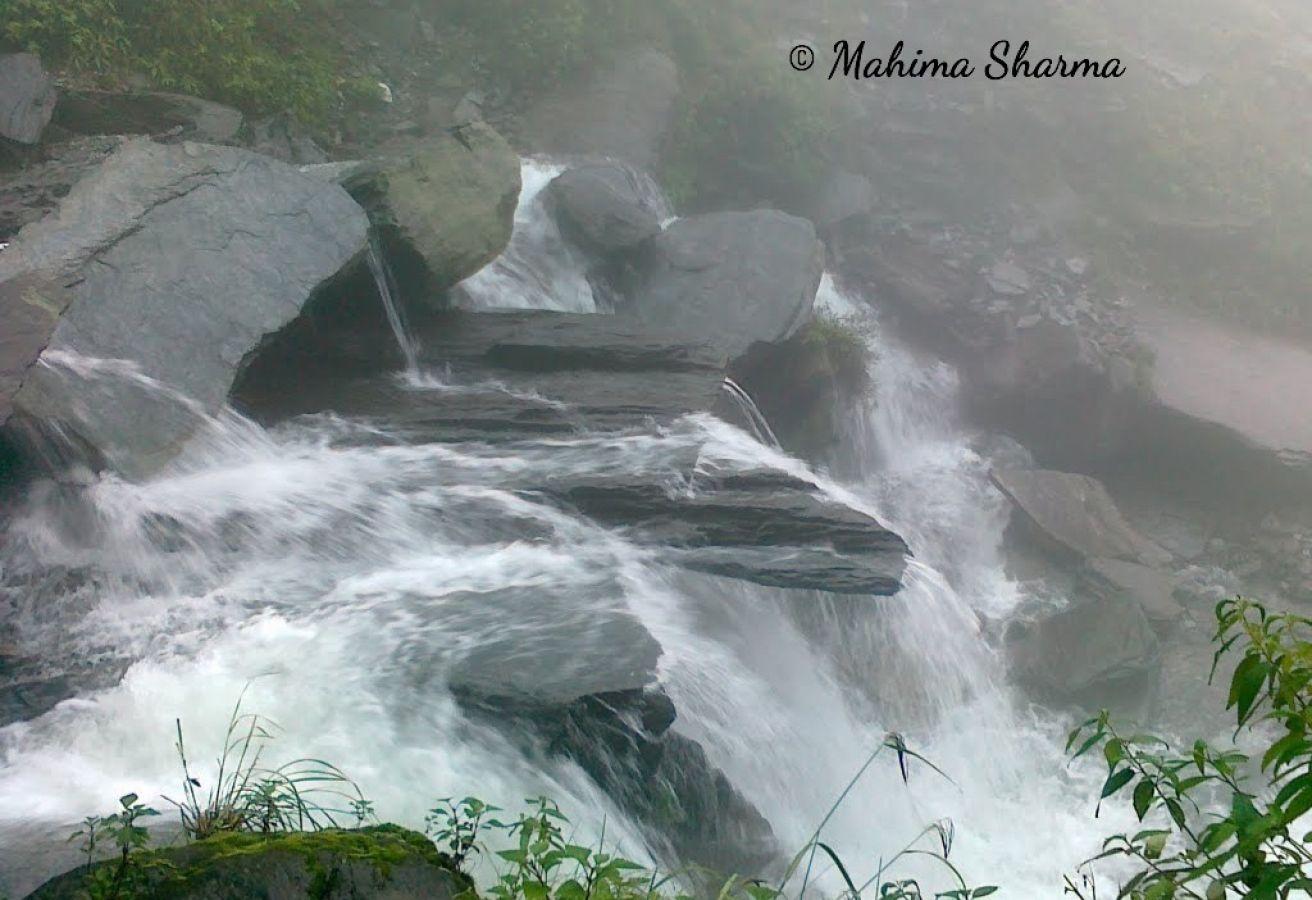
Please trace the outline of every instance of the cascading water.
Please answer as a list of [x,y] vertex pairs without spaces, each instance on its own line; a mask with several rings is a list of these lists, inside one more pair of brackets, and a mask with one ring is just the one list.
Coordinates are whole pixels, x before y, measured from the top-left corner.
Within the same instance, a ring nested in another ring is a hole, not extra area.
[[[266,431],[232,413],[209,421],[181,458],[144,484],[102,475],[83,488],[47,486],[18,509],[0,548],[0,601],[10,605],[22,655],[98,666],[110,674],[45,715],[0,731],[0,887],[19,892],[75,861],[63,843],[70,825],[131,790],[147,797],[177,791],[172,719],[181,716],[190,747],[217,747],[236,697],[249,682],[246,705],[283,725],[276,753],[329,759],[354,776],[384,819],[420,826],[430,798],[473,793],[507,807],[537,793],[557,797],[588,841],[602,830],[632,856],[647,854],[646,835],[572,763],[529,754],[505,733],[463,714],[450,684],[483,647],[509,641],[568,670],[589,647],[618,653],[612,623],[636,618],[662,645],[659,677],[679,711],[674,730],[701,743],[711,760],[770,821],[784,849],[801,846],[887,731],[896,730],[956,779],[954,785],[919,767],[905,786],[892,759],[874,766],[825,828],[825,837],[862,879],[935,820],[951,816],[957,834],[953,860],[975,883],[1001,883],[1009,897],[1056,897],[1062,875],[1095,849],[1095,834],[1118,823],[1090,819],[1096,775],[1064,768],[1057,724],[1019,706],[1005,685],[1003,666],[981,636],[977,614],[1000,616],[1018,600],[997,555],[1006,512],[985,478],[987,464],[953,416],[955,375],[940,363],[915,357],[826,279],[819,302],[829,314],[856,317],[873,350],[875,395],[854,420],[846,452],[828,477],[708,415],[690,416],[663,430],[498,443],[414,444],[389,431],[384,415],[363,423],[320,414]],[[838,600],[676,569],[617,533],[523,493],[529,474],[643,472],[687,484],[674,462],[691,451],[708,472],[779,468],[881,518],[905,536],[917,555],[896,598]],[[583,270],[544,236],[534,204],[552,169],[530,162],[512,251],[464,288],[488,306],[585,309]],[[896,872],[944,889],[943,872],[904,859]],[[835,872],[817,864],[816,892],[838,888]],[[103,364],[87,377],[115,377]]]
[[376,238],[371,237],[367,254],[367,262],[390,326],[405,361],[405,374],[412,379],[417,378],[419,373],[418,351],[403,311],[396,301],[396,293],[394,289],[394,280]]
[[564,239],[546,207],[545,187],[564,170],[562,166],[542,160],[526,159],[521,166],[521,191],[514,217],[514,228],[510,244],[497,260],[458,286],[455,291],[457,301],[462,307],[473,310],[538,309],[585,313],[598,312],[598,306],[586,273],[586,263],[582,255]]

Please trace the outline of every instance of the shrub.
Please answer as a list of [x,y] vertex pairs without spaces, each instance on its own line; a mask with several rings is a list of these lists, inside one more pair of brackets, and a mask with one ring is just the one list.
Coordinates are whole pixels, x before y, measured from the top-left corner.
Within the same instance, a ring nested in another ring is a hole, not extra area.
[[4,38],[37,51],[53,64],[102,80],[112,80],[134,71],[144,73],[163,88],[207,96],[256,112],[292,111],[306,121],[321,121],[335,99],[337,50],[324,21],[327,0],[0,0],[0,15]]
[[[1227,709],[1235,709],[1237,732],[1248,730],[1265,747],[1257,765],[1259,784],[1252,785],[1245,773],[1251,758],[1233,746],[1217,749],[1200,740],[1187,752],[1176,752],[1167,741],[1148,735],[1124,735],[1111,723],[1106,712],[1082,724],[1069,737],[1077,758],[1100,747],[1110,770],[1102,791],[1103,800],[1128,795],[1138,820],[1158,822],[1135,833],[1110,836],[1097,858],[1127,858],[1135,869],[1117,895],[1138,900],[1261,898],[1305,897],[1312,888],[1312,832],[1300,834],[1299,820],[1312,809],[1312,620],[1292,614],[1272,614],[1260,605],[1239,598],[1218,604],[1213,676],[1222,658],[1234,652],[1240,657],[1230,681]],[[1067,893],[1083,899],[1097,896],[1093,873],[1087,870],[1067,880]]]

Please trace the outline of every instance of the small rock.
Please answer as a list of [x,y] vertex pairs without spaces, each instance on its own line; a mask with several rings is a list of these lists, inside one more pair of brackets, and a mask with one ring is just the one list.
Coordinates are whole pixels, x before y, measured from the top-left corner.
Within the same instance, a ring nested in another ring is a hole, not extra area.
[[1069,272],[1077,276],[1081,276],[1085,274],[1089,266],[1088,260],[1081,257],[1073,257],[1066,260],[1065,264]]
[[389,85],[380,81],[377,85],[379,93],[379,101],[385,104],[392,104],[394,100],[392,91]]
[[1031,286],[1031,282],[1029,274],[1013,262],[1003,260],[995,264],[986,276],[986,280],[990,287],[997,293],[1005,295],[1022,295],[1029,292]]
[[36,55],[30,53],[0,54],[0,136],[21,144],[32,145],[37,143],[53,114],[57,99],[56,88]]

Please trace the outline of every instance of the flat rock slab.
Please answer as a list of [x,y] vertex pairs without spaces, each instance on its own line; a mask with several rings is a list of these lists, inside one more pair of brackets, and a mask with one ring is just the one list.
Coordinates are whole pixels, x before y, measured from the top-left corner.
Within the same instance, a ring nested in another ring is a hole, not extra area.
[[73,133],[83,135],[176,133],[178,137],[207,143],[228,144],[237,141],[244,121],[242,112],[212,101],[186,95],[160,92],[118,92],[91,90],[76,90],[63,92],[53,114],[55,124]]
[[1290,462],[1308,464],[1312,459],[1312,415],[1308,410],[1308,388],[1312,383],[1312,349],[1273,337],[1256,334],[1234,325],[1217,323],[1167,310],[1147,309],[1138,311],[1138,336],[1153,353],[1152,392],[1159,403],[1186,416],[1225,427],[1253,446],[1271,451]]
[[1170,554],[1134,529],[1123,516],[1101,482],[1087,476],[1044,470],[994,471],[992,481],[1043,536],[1082,558],[1104,558],[1164,566],[1172,560]]

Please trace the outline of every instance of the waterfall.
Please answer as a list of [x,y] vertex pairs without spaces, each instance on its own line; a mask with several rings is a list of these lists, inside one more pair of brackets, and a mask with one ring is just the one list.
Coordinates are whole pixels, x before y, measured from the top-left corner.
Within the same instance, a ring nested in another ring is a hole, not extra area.
[[397,303],[394,288],[394,280],[376,238],[371,235],[367,255],[368,266],[372,275],[389,323],[405,362],[405,373],[412,378],[417,377],[419,372],[417,348],[402,309]]
[[749,393],[731,378],[725,377],[722,387],[726,395],[730,397],[749,424],[758,440],[775,449],[780,449],[780,444],[770,425]]
[[588,280],[586,261],[581,253],[563,238],[547,207],[544,188],[565,169],[559,164],[527,158],[521,165],[522,187],[514,217],[514,228],[509,246],[494,262],[460,284],[454,291],[457,304],[464,308],[481,311],[520,309],[540,309],[582,313],[598,312],[599,308]]
[[[979,615],[1002,616],[1021,599],[1003,571],[998,544],[1007,517],[973,433],[956,418],[957,374],[903,345],[858,297],[843,296],[826,277],[818,305],[859,325],[871,348],[874,390],[826,475],[782,454],[749,397],[725,383],[760,435],[700,414],[640,433],[586,433],[510,443],[412,443],[382,408],[362,422],[323,413],[264,429],[229,412],[212,420],[170,468],[142,484],[102,475],[84,486],[33,491],[15,513],[0,545],[0,602],[13,610],[14,644],[24,657],[75,662],[96,674],[75,697],[32,720],[0,729],[0,889],[16,893],[77,860],[63,839],[82,816],[107,811],[123,793],[176,793],[173,716],[201,756],[220,746],[233,701],[249,683],[246,705],[283,726],[268,763],[298,755],[329,759],[356,779],[383,819],[420,827],[434,797],[475,795],[508,808],[539,793],[557,797],[585,845],[604,834],[632,858],[652,859],[660,848],[573,763],[528,752],[516,736],[465,714],[451,685],[480,649],[503,640],[524,641],[525,653],[568,671],[590,647],[619,653],[615,623],[638,622],[660,643],[659,680],[679,709],[674,731],[699,742],[734,787],[759,808],[788,852],[802,845],[885,733],[896,731],[954,778],[953,784],[918,766],[905,785],[894,761],[872,767],[823,834],[861,881],[936,819],[955,822],[954,862],[973,882],[1001,884],[1005,895],[1040,900],[1058,895],[1061,875],[1098,850],[1098,835],[1123,826],[1110,809],[1096,822],[1091,814],[1103,772],[1064,763],[1062,722],[1031,710],[1011,693],[1003,661],[980,632]],[[875,514],[906,537],[916,555],[895,598],[845,598],[767,587],[676,568],[625,535],[548,502],[527,487],[557,478],[639,472],[688,489],[687,458],[721,473],[781,469],[840,501]],[[529,162],[512,251],[465,289],[478,307],[583,308],[584,271],[546,238],[536,198],[551,169]],[[931,891],[951,888],[941,871],[912,860],[897,869]],[[836,872],[818,865],[815,897],[841,889]]]

